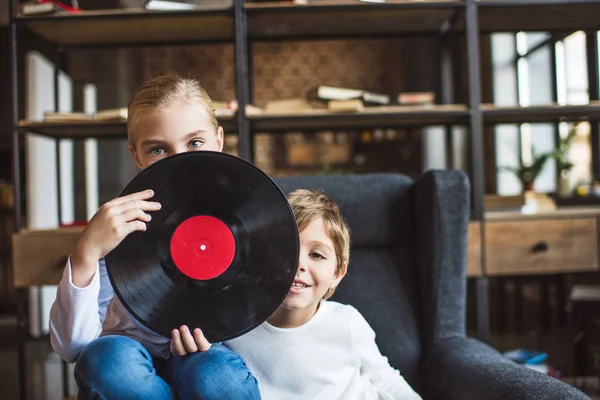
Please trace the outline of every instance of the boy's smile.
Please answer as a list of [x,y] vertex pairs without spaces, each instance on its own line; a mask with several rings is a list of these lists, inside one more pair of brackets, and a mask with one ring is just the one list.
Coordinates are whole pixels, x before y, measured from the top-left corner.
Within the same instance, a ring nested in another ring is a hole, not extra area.
[[295,279],[291,288],[289,292],[291,294],[301,294],[304,290],[305,289],[310,287],[312,285],[309,285],[305,282],[299,279]]

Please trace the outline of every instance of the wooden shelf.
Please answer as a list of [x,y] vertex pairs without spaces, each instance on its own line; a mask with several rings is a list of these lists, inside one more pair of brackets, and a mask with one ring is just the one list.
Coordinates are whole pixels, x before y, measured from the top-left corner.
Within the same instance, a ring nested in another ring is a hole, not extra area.
[[542,31],[560,31],[599,30],[600,0],[479,0],[479,30],[486,33],[495,32]]
[[[324,109],[317,109],[295,113],[281,114],[267,114],[249,115],[253,132],[272,132],[296,130],[339,129],[362,129],[378,127],[426,126],[443,125],[468,125],[469,110],[466,105],[455,104],[450,105],[416,106],[394,106],[368,107],[360,112],[334,112]],[[499,107],[488,104],[482,104],[483,122],[487,125],[586,120],[600,120],[600,102],[593,102],[588,105],[564,106]],[[126,134],[126,122],[101,121],[93,122],[88,121],[74,122],[41,122],[21,121],[19,125],[22,132],[30,132],[55,138],[83,139],[88,138],[124,138]],[[237,129],[236,117],[220,117],[219,122],[227,134],[235,133]]]
[[453,124],[458,125],[466,123],[470,113],[465,105],[437,105],[433,106],[397,106],[369,107],[360,112],[338,113],[323,109],[318,109],[290,114],[273,114],[249,115],[253,132],[260,132],[295,130],[338,129],[381,127],[420,126]]
[[17,23],[26,27],[52,43],[65,46],[101,45],[152,44],[169,43],[181,41],[186,42],[234,40],[234,28],[233,9],[230,4],[226,6],[205,6],[192,11],[149,11],[142,9],[124,9],[93,11],[86,11],[75,14],[68,14],[21,16],[16,18]]
[[29,132],[60,139],[64,139],[68,138],[75,139],[98,138],[122,138],[126,137],[126,123],[124,122],[69,122],[40,122],[20,121],[19,126],[23,132]]
[[249,37],[253,39],[316,38],[332,37],[387,36],[387,35],[417,33],[437,33],[454,18],[456,13],[464,9],[464,2],[460,0],[388,0],[384,3],[367,3],[356,0],[335,1],[331,0],[324,0],[304,5],[296,5],[292,3],[276,2],[267,2],[247,3],[245,7],[248,15],[248,27]]
[[[126,137],[126,121],[120,121],[115,122],[105,121],[92,121],[70,122],[42,122],[20,121],[19,126],[22,132],[29,132],[60,139],[79,139],[94,138],[117,139],[122,139]],[[237,130],[236,119],[231,117],[226,118],[220,117],[219,122],[224,129],[226,133],[235,133]]]
[[600,102],[592,102],[588,105],[568,105],[564,106],[554,105],[519,107],[500,107],[488,104],[482,104],[483,119],[485,124],[522,123],[526,123],[568,121],[585,120],[589,119],[596,120],[600,119]]

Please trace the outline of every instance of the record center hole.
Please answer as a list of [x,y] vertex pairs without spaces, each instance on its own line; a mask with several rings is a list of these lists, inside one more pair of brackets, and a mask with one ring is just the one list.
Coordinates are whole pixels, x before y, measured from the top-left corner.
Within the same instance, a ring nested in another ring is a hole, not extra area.
[[200,250],[204,251],[205,249],[206,251],[207,246],[204,244],[203,243],[200,247]]

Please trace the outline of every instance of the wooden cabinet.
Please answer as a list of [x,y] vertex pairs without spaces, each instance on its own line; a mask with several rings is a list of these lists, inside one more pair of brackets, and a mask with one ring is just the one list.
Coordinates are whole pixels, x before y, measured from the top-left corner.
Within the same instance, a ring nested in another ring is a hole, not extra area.
[[528,221],[498,221],[486,223],[486,262],[487,272],[490,276],[501,275],[537,274],[591,271],[598,269],[598,227],[596,218],[571,218],[567,219],[532,220]]
[[62,228],[64,229],[50,230],[24,231],[13,235],[13,279],[15,287],[21,287],[58,284],[62,275],[67,257],[71,252],[81,232],[81,228]]

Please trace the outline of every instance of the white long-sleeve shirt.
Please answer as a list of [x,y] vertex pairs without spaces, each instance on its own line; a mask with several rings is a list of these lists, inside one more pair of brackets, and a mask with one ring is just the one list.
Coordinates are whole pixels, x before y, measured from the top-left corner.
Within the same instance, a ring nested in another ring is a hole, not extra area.
[[105,263],[101,260],[90,284],[85,287],[78,287],[73,284],[70,257],[58,286],[57,297],[50,310],[50,337],[52,346],[55,352],[68,362],[74,362],[87,344],[100,336],[115,334],[131,337],[144,345],[154,357],[168,358],[170,354],[170,340],[146,328],[128,313],[114,292],[107,273]]
[[287,329],[275,327],[266,322],[245,335],[226,342],[225,345],[242,356],[250,370],[257,379],[262,399],[267,400],[376,400],[417,400],[421,398],[408,384],[397,370],[390,366],[386,357],[381,354],[375,342],[375,333],[359,312],[351,306],[329,301],[322,301],[316,315],[300,327]]

